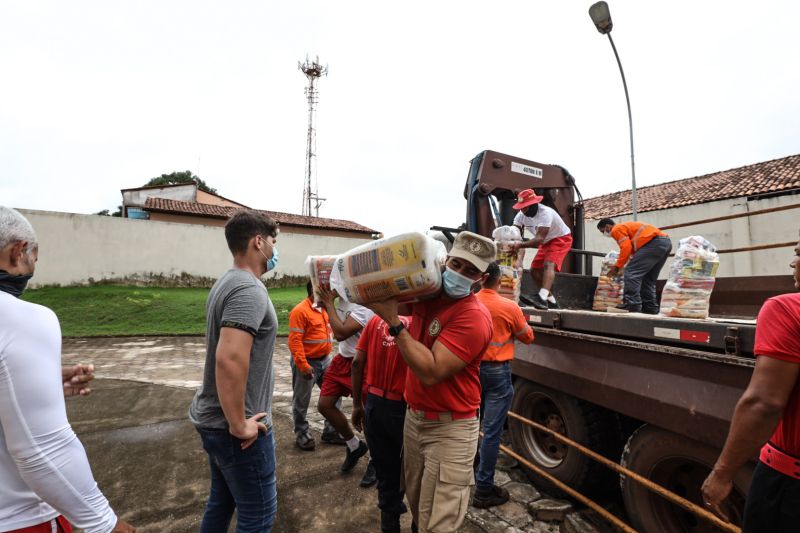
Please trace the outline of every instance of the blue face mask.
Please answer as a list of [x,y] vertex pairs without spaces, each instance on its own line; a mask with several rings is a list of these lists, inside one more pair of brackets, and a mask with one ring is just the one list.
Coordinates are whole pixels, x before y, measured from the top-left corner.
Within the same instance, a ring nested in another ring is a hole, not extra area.
[[277,247],[273,244],[267,243],[271,246],[273,253],[271,258],[268,258],[260,248],[258,249],[261,254],[266,260],[266,268],[267,272],[275,269],[278,263],[278,251]]
[[471,292],[472,286],[475,284],[475,280],[473,280],[460,274],[452,269],[447,267],[442,276],[443,279],[444,291],[448,297],[455,299],[460,299],[468,296]]
[[271,258],[267,262],[267,271],[271,271],[275,269],[278,263],[279,257],[278,248],[273,245],[273,254]]

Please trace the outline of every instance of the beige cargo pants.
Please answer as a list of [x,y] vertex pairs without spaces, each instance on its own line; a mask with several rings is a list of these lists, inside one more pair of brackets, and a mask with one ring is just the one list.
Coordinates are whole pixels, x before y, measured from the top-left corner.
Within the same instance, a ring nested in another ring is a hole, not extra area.
[[403,460],[405,490],[412,514],[420,533],[436,533],[455,532],[463,523],[469,504],[470,488],[474,483],[473,462],[477,447],[479,432],[479,419],[444,421],[434,421],[425,419],[409,410],[405,419]]

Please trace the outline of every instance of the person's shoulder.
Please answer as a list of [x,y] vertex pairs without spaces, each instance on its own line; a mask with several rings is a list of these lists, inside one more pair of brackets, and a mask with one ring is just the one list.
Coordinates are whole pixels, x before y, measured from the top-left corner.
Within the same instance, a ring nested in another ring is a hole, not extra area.
[[32,320],[51,320],[58,324],[58,318],[53,310],[43,305],[27,301],[4,293],[0,293],[0,316],[4,317],[3,321],[7,324],[11,324],[15,320],[22,320],[28,322]]
[[767,300],[761,310],[773,311],[774,312],[781,310],[792,314],[795,318],[800,319],[800,292],[788,293],[772,297]]
[[293,307],[290,313],[291,314],[297,314],[304,313],[306,309],[306,303],[307,299],[304,299]]

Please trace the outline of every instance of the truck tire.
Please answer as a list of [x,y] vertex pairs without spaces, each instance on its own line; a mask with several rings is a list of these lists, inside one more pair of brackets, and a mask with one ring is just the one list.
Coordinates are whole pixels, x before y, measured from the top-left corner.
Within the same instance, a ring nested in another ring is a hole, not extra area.
[[[721,451],[680,435],[649,425],[644,425],[632,434],[625,447],[621,462],[623,466],[644,476],[698,505],[703,506],[700,490],[702,485]],[[636,530],[651,533],[666,532],[716,533],[720,531],[709,522],[670,502],[627,477],[620,475],[620,484],[627,513]],[[736,525],[741,526],[744,502],[753,472],[753,464],[748,464],[736,477],[732,493],[723,506],[723,510]]]
[[[598,453],[615,460],[622,451],[618,418],[613,413],[600,407],[546,387],[520,378],[515,383],[515,394],[512,404],[512,411],[524,417],[555,430]],[[514,450],[533,463],[569,486],[582,492],[593,494],[613,490],[616,478],[615,473],[577,451],[561,443],[545,433],[540,432],[514,419],[509,419],[509,429]],[[522,467],[526,474],[536,485],[555,496],[565,496],[562,491],[529,469]]]

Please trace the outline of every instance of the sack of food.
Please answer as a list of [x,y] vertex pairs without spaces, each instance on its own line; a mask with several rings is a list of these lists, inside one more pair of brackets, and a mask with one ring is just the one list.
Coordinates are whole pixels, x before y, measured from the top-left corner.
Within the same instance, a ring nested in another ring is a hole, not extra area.
[[619,255],[618,251],[610,251],[603,259],[601,263],[601,270],[594,296],[592,309],[596,311],[607,311],[608,307],[616,307],[622,303],[623,299],[624,284],[622,275],[620,274],[614,277],[609,276],[609,271],[617,262]]
[[337,256],[326,255],[324,256],[308,256],[305,262],[309,269],[309,273],[314,295],[314,303],[318,304],[317,294],[320,287],[330,290],[330,275]]
[[362,305],[393,298],[401,302],[415,301],[435,294],[440,290],[442,269],[446,258],[446,250],[441,242],[417,232],[413,232],[377,240],[361,245],[336,257],[330,277],[330,285],[345,300]]
[[522,259],[525,250],[514,250],[513,245],[522,241],[519,229],[514,226],[500,226],[494,230],[492,236],[495,241],[497,251],[496,260],[500,267],[501,276],[498,290],[499,294],[518,303],[520,298],[523,272]]
[[709,316],[710,297],[715,283],[715,278],[719,263],[719,257],[713,244],[701,236],[691,236],[681,240],[672,263],[669,276],[662,293],[660,308],[660,314],[673,317],[705,319]]

